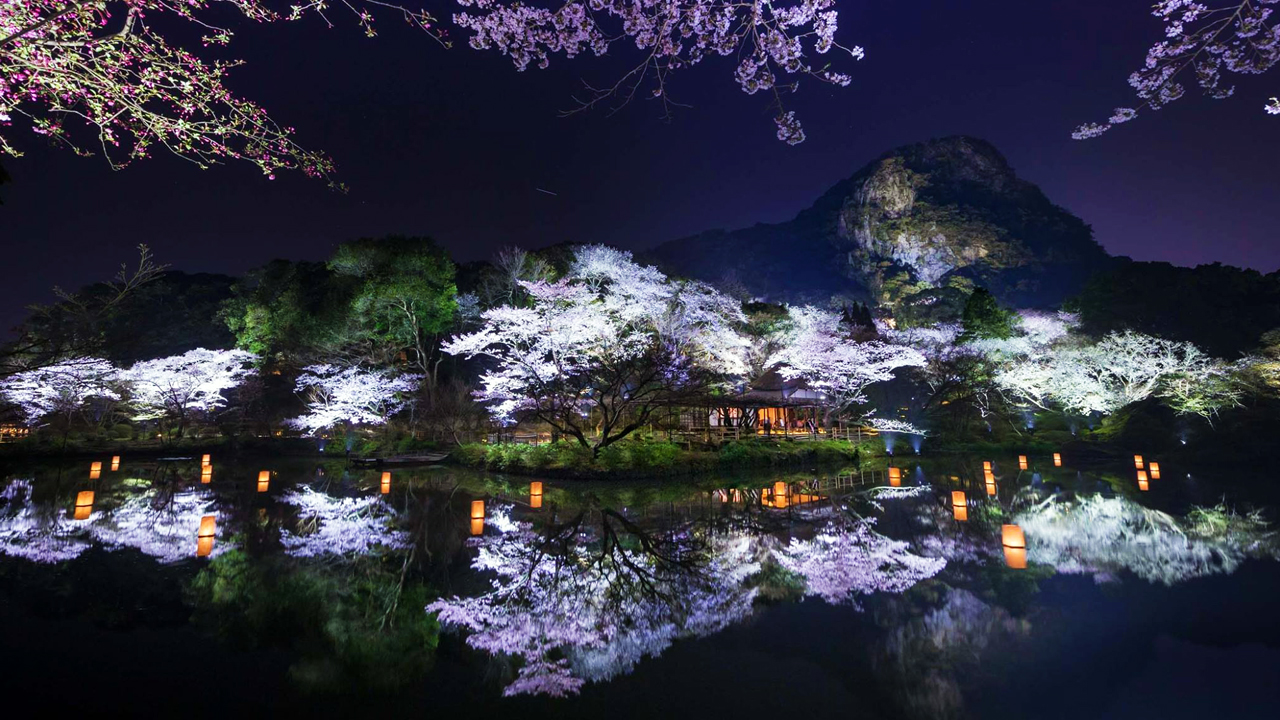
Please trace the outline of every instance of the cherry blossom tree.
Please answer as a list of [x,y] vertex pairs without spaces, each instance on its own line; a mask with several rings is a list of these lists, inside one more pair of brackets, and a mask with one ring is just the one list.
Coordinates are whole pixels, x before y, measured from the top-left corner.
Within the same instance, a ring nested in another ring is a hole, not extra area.
[[[1136,108],[1118,107],[1105,123],[1087,123],[1079,126],[1072,135],[1076,140],[1097,137],[1115,126],[1133,120],[1142,109],[1157,110],[1185,95],[1184,81],[1191,74],[1205,95],[1217,99],[1233,96],[1234,87],[1223,83],[1223,72],[1245,75],[1260,74],[1272,69],[1280,58],[1280,27],[1272,17],[1274,0],[1159,0],[1150,12],[1163,23],[1165,38],[1148,49],[1144,66],[1130,75],[1129,81],[1140,102]],[[1273,97],[1262,106],[1268,114],[1280,115],[1280,99]]]
[[807,306],[789,307],[790,327],[785,331],[783,348],[773,359],[785,379],[802,379],[813,389],[823,393],[839,412],[848,413],[854,406],[867,402],[865,391],[870,384],[891,380],[896,370],[906,367],[923,367],[926,363],[925,357],[915,348],[881,341],[860,342],[850,338],[842,327],[840,314]]
[[312,435],[321,430],[341,424],[356,426],[382,425],[408,404],[407,395],[417,389],[424,376],[412,374],[396,375],[387,370],[352,367],[345,368],[330,364],[319,364],[306,367],[296,382],[296,391],[304,396],[310,413],[288,420],[287,424]]
[[571,59],[587,51],[603,56],[617,40],[633,41],[642,59],[614,84],[602,87],[588,86],[576,109],[591,108],[611,98],[625,102],[637,96],[646,82],[650,84],[649,96],[659,100],[668,113],[676,103],[668,95],[667,82],[671,72],[696,65],[709,56],[736,57],[735,80],[746,94],[767,93],[771,98],[778,139],[794,145],[806,138],[798,119],[783,106],[783,92],[794,89],[800,77],[846,87],[852,80],[847,74],[811,64],[809,51],[822,56],[835,48],[859,60],[865,55],[862,47],[843,47],[834,41],[839,16],[833,0],[795,0],[791,2],[751,3],[698,0],[682,3],[612,0],[561,0],[557,9],[544,9],[509,0],[457,0],[466,10],[453,16],[456,23],[473,33],[469,45],[479,50],[498,49],[521,71],[532,65],[547,68],[554,53]]
[[209,412],[226,404],[224,392],[239,385],[253,370],[250,363],[257,358],[254,354],[241,350],[212,350],[198,348],[179,355],[138,362],[120,375],[129,383],[130,392],[129,403],[136,421],[169,417],[177,421],[177,434],[181,436],[193,412]]
[[658,270],[633,263],[630,253],[601,246],[578,247],[570,273],[557,282],[520,281],[531,298],[527,307],[503,306],[485,312],[481,329],[454,338],[443,347],[450,354],[487,358],[493,366],[482,375],[478,398],[489,405],[494,418],[505,423],[524,417],[539,420],[597,452],[646,424],[655,409],[695,397],[745,369],[742,352],[747,343],[735,329],[745,320],[739,304],[703,283],[670,281]]
[[[0,9],[0,153],[19,155],[8,128],[19,120],[34,133],[85,155],[100,151],[115,168],[164,150],[203,168],[230,160],[248,161],[270,179],[285,169],[332,181],[333,165],[327,156],[301,147],[293,138],[293,129],[276,123],[261,107],[230,92],[224,78],[239,62],[203,59],[174,42],[169,27],[178,20],[190,22],[204,45],[226,46],[233,40],[229,12],[240,22],[268,23],[317,15],[330,25],[331,5],[324,0],[299,0],[283,15],[263,0],[8,0]],[[737,57],[735,79],[745,92],[771,94],[778,138],[794,145],[805,138],[799,121],[783,107],[783,92],[796,88],[795,78],[806,77],[843,86],[850,83],[849,75],[811,64],[810,53],[823,55],[836,48],[859,60],[864,53],[860,47],[844,48],[834,41],[838,17],[834,0],[811,0],[758,4],[704,0],[682,3],[565,0],[554,11],[507,0],[456,0],[463,9],[452,19],[470,34],[472,48],[495,49],[510,57],[519,71],[533,63],[545,68],[554,52],[571,59],[585,51],[603,55],[615,41],[625,39],[635,44],[642,60],[609,88],[590,87],[578,109],[591,108],[609,97],[629,101],[647,81],[652,81],[652,96],[672,108],[665,86],[670,72],[695,65],[708,56]],[[370,37],[375,36],[375,11],[387,12],[449,47],[433,15],[422,9],[374,0],[350,0],[341,4]]]
[[87,357],[67,360],[44,367],[15,374],[0,380],[0,395],[21,408],[29,425],[51,415],[58,415],[69,424],[72,417],[89,400],[96,397],[116,401],[121,397],[113,387],[120,371],[104,359]]
[[1239,403],[1244,391],[1234,378],[1234,367],[1206,355],[1192,343],[1168,340],[1131,331],[1110,333],[1097,343],[1073,340],[1056,344],[1048,351],[1013,359],[997,376],[997,382],[1019,400],[1043,408],[1055,405],[1072,412],[1109,414],[1129,404],[1155,396],[1164,400],[1177,412],[1211,418],[1222,409]]

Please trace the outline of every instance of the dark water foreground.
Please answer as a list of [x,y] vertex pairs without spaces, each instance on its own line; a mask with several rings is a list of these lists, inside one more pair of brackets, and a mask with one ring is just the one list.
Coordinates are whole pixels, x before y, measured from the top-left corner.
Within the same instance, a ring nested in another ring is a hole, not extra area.
[[86,463],[5,467],[0,472],[0,687],[11,703],[60,711],[154,715],[467,716],[471,717],[1272,718],[1280,716],[1280,548],[1264,477],[1193,477],[1173,466],[1147,471],[1145,491],[1134,466],[1055,468],[1050,458],[995,458],[988,477],[981,458],[902,462],[898,481],[884,467],[764,476],[722,476],[699,482],[604,484],[542,483],[448,469],[369,471],[282,460],[189,459],[135,462],[104,457],[97,473]]

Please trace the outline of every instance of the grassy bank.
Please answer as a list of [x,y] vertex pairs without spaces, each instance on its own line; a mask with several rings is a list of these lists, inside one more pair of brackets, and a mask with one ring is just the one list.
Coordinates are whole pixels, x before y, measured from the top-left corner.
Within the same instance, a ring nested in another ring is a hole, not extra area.
[[674,443],[660,440],[627,440],[610,445],[593,456],[592,450],[576,442],[564,441],[539,445],[470,443],[459,447],[450,457],[457,462],[470,467],[511,473],[582,479],[594,479],[693,475],[737,468],[764,468],[824,464],[848,464],[875,452],[875,443],[866,441],[861,448],[845,441],[772,441],[754,440],[728,443],[716,449],[688,450]]

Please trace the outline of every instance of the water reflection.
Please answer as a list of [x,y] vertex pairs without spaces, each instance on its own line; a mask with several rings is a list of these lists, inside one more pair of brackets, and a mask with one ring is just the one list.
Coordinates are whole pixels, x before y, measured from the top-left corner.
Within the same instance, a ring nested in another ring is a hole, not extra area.
[[[130,459],[127,470],[85,479],[84,463],[0,476],[0,553],[23,564],[101,563],[101,553],[137,552],[152,567],[179,567],[192,617],[224,638],[298,636],[295,682],[333,683],[336,673],[373,685],[413,684],[428,672],[440,627],[458,636],[500,678],[503,694],[573,695],[587,683],[616,679],[683,639],[708,636],[795,602],[815,602],[863,617],[876,630],[857,651],[903,715],[922,717],[962,716],[968,671],[992,642],[1019,642],[1037,632],[1037,587],[1056,574],[1170,586],[1190,579],[1236,572],[1248,558],[1276,559],[1280,546],[1262,515],[1175,499],[1181,473],[1170,471],[1160,483],[1156,461],[1136,471],[1126,457],[1114,473],[1047,468],[1032,474],[1027,459],[953,460],[892,468],[870,464],[842,471],[620,486],[518,480],[446,469],[385,472],[331,464],[220,460],[217,483],[207,456],[172,463]],[[1134,473],[1146,473],[1149,492],[1134,485]]]

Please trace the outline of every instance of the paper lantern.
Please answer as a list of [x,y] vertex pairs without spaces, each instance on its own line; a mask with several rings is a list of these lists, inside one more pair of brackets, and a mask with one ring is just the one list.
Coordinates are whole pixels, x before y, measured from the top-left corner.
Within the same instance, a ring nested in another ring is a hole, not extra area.
[[201,469],[200,483],[205,484],[209,484],[211,481],[213,469],[211,465],[204,465]]
[[1025,569],[1027,564],[1026,544],[1024,533],[1018,525],[1001,525],[1002,544],[1007,566],[1014,569]]
[[1148,475],[1147,472],[1143,470],[1139,470],[1137,473],[1138,486],[1141,491],[1149,491]]
[[110,470],[113,472],[118,471],[120,466],[120,456],[116,455],[111,458],[111,463]]
[[89,480],[95,480],[100,478],[102,467],[102,462],[96,461],[91,463],[89,475]]
[[258,476],[257,487],[257,491],[261,493],[263,492],[267,492],[269,488],[270,476],[270,471],[266,470],[261,470]]
[[202,516],[198,531],[197,557],[206,557],[210,555],[212,551],[216,534],[216,517],[212,515]]
[[484,519],[470,519],[470,534],[473,536],[479,536],[483,534],[484,528]]
[[73,518],[77,520],[88,520],[91,514],[95,495],[94,491],[79,491],[75,502]]
[[[539,481],[534,481],[530,483],[530,504],[531,508],[537,509],[542,507],[543,491],[543,484]],[[726,501],[728,496],[726,491],[717,491],[722,502]]]
[[1144,464],[1143,455],[1133,455],[1135,468],[1139,469],[1143,468]]
[[380,489],[381,494],[389,494],[391,487],[391,472],[385,471],[381,474]]
[[888,482],[890,486],[897,487],[901,486],[901,469],[896,467],[889,467],[887,471],[888,475]]
[[203,454],[201,462],[202,466],[207,466],[211,464],[211,455],[207,454]]
[[1058,453],[1053,453],[1053,462],[1055,467],[1062,467],[1062,462],[1061,455]]
[[955,520],[963,522],[967,520],[967,501],[964,491],[951,491],[953,512]]
[[993,470],[993,466],[991,461],[983,461],[983,467],[984,471],[989,471]]
[[1028,470],[1028,461],[1026,455],[1021,455],[1018,457],[1019,469],[1022,470]]
[[485,516],[485,508],[483,500],[474,500],[471,502],[470,517],[473,520],[483,520]]
[[1149,462],[1148,466],[1150,478],[1154,480],[1156,479],[1160,479],[1160,468],[1159,463],[1155,462]]
[[997,493],[997,489],[995,481],[993,477],[988,477],[985,481],[985,489],[988,496],[995,496]]

